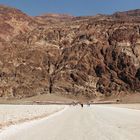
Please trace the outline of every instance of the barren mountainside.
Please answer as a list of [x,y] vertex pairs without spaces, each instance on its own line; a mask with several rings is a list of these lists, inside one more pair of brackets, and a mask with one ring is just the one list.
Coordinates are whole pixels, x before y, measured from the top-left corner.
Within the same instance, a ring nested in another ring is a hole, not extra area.
[[[133,92],[135,91],[140,92],[140,16],[140,10],[137,10],[125,12],[119,12],[112,15],[101,15],[85,17],[75,17],[68,15],[47,14],[42,16],[32,17],[29,16],[16,9],[4,6],[0,6],[0,82],[0,96],[3,97],[19,97],[18,98],[34,96],[34,95],[51,93],[55,94],[57,92],[65,95],[69,95],[91,97],[96,97],[101,94],[108,96],[114,93],[129,92]],[[124,16],[125,14],[125,18],[121,18]]]

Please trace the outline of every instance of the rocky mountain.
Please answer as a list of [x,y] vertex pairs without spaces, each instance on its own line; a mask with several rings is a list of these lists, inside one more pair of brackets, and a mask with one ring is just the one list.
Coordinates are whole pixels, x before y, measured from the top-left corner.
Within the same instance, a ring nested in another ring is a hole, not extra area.
[[117,12],[112,15],[114,17],[121,20],[124,20],[129,21],[127,20],[132,21],[139,21],[140,15],[140,9],[135,9],[137,10],[133,10],[122,12]]
[[27,32],[29,30],[33,29],[34,25],[35,27],[35,22],[33,18],[29,16],[17,9],[1,5],[0,6],[0,40],[4,40],[8,41],[15,36],[19,34],[21,34]]
[[74,18],[74,16],[66,14],[53,14],[50,13],[46,14],[39,16],[35,17],[38,18],[42,18],[43,20],[47,19],[45,20],[52,19],[63,19],[61,20],[66,19],[70,19]]
[[[55,94],[56,92],[68,96],[74,95],[73,96],[95,97],[102,95],[109,96],[115,93],[128,92],[140,92],[140,25],[138,15],[136,18],[138,20],[129,20],[129,18],[120,20],[120,18],[116,16],[98,15],[97,16],[81,17],[50,15],[38,17],[30,17],[15,9],[1,6],[0,15],[2,18],[0,28],[1,40],[5,40],[0,47],[1,51],[0,56],[0,97],[9,97],[20,98],[34,96],[34,95],[51,93]],[[7,31],[3,29],[7,23],[13,29],[5,28],[9,30]],[[8,15],[13,18],[4,19]],[[17,26],[14,26],[13,16]],[[135,18],[131,12],[132,17]]]
[[122,12],[117,12],[113,14],[113,16],[122,17],[128,16],[131,17],[140,17],[140,9],[135,9],[137,10],[133,10]]
[[74,16],[66,14],[55,14],[47,13],[49,14],[45,14],[38,16],[34,17],[34,18],[36,21],[37,22],[43,25],[43,24],[46,25],[50,26],[52,24],[56,24],[58,21],[59,23],[64,21],[67,22],[73,19],[74,17]]

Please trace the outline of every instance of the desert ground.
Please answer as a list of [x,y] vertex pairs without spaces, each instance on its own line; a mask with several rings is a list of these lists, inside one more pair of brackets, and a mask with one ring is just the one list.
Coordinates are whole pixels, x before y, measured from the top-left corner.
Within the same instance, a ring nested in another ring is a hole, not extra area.
[[[7,116],[13,120],[17,115],[19,118],[23,118],[20,116],[32,116],[31,113],[35,114],[40,116],[40,111],[43,115],[45,111],[48,114],[52,114],[39,119],[17,124],[16,125],[12,125],[1,130],[0,135],[0,140],[33,140],[31,139],[38,140],[70,140],[74,139],[79,140],[132,140],[139,140],[140,136],[140,120],[139,122],[140,114],[140,104],[130,104],[124,105],[118,104],[120,105],[89,105],[84,105],[83,109],[80,105],[74,106],[68,106],[70,105],[65,106],[61,105],[57,106],[52,105],[40,106],[36,105],[30,106],[14,106],[16,105],[10,106],[0,106],[2,115],[6,109]],[[9,111],[13,108],[15,108],[12,113]],[[16,110],[22,111],[22,115]],[[26,115],[29,113],[31,115]]]
[[76,97],[75,99],[73,98],[66,97],[58,94],[44,94],[40,95],[34,96],[31,97],[18,99],[14,98],[0,98],[0,104],[12,104],[25,105],[29,104],[27,105],[37,104],[41,104],[56,103],[70,103],[74,101],[76,101]]
[[0,105],[0,126],[1,132],[4,128],[5,130],[5,127],[29,121],[41,118],[48,116],[51,114],[52,114],[61,110],[64,109],[64,106],[56,105],[50,105],[52,106],[48,105],[47,106],[45,105]]
[[106,105],[104,106],[108,106],[113,107],[111,106],[116,107],[124,108],[131,109],[140,110],[140,104],[136,103],[137,104],[116,104]]

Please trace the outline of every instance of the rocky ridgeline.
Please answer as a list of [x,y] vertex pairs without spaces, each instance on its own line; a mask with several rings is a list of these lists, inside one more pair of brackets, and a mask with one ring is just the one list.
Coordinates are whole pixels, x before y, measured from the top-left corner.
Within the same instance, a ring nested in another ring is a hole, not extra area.
[[[136,91],[140,92],[140,28],[138,10],[136,10],[136,21],[135,18],[134,10],[132,15],[126,14],[125,19],[120,19],[117,14],[112,16],[100,15],[88,17],[75,17],[64,15],[51,15],[51,14],[38,17],[30,17],[15,9],[3,6],[0,6],[0,32],[0,51],[1,49],[0,58],[0,97],[16,97],[20,98],[24,97],[28,97],[40,94],[53,93],[60,93],[65,95],[69,95],[91,97],[96,97],[101,94],[108,96],[114,93],[120,93],[123,91],[132,92]],[[129,20],[132,18],[133,16],[133,20]],[[9,18],[4,18],[9,16]]]

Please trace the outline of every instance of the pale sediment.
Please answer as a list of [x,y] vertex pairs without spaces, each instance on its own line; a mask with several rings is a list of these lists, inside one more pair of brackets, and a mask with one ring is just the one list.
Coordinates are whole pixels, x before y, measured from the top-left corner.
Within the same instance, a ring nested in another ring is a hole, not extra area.
[[46,117],[61,110],[65,108],[65,106],[59,105],[0,105],[0,129],[3,129],[5,127],[16,124],[21,123],[28,121],[29,121],[42,118],[45,117]]

